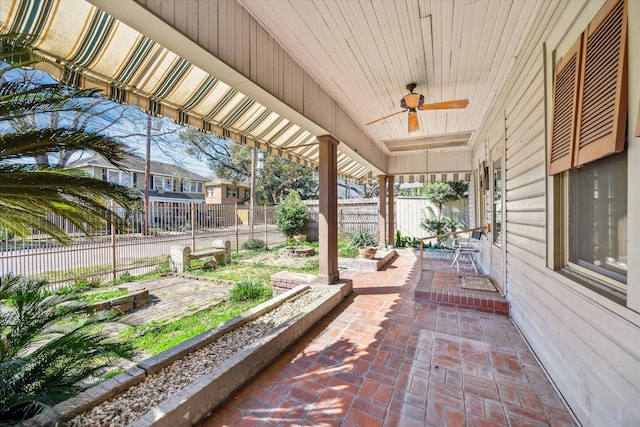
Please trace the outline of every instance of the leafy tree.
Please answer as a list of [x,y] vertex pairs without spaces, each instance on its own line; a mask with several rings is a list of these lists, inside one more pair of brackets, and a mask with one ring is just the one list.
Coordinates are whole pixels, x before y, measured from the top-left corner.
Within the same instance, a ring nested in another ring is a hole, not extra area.
[[[436,205],[438,211],[436,215],[430,207],[427,212],[423,211],[420,226],[436,235],[443,234],[454,231],[461,225],[450,217],[442,217],[442,209],[445,204],[463,198],[468,188],[468,183],[464,181],[459,181],[455,182],[443,182],[425,183],[423,187],[424,194],[427,199]],[[436,247],[442,247],[448,238],[438,238]]]
[[296,191],[292,191],[287,195],[282,203],[278,205],[275,218],[275,222],[278,229],[290,237],[296,234],[303,232],[306,226],[307,218],[307,207],[301,200],[299,195]]
[[85,150],[98,154],[117,166],[129,152],[125,145],[99,133],[64,125],[62,120],[54,122],[46,122],[37,127],[15,125],[27,117],[34,117],[37,123],[37,116],[55,113],[60,117],[87,110],[97,95],[94,91],[73,89],[57,83],[35,85],[28,81],[14,79],[16,66],[24,66],[28,63],[22,55],[11,55],[12,49],[24,51],[20,38],[13,35],[0,36],[0,59],[21,59],[16,63],[0,68],[0,227],[19,236],[28,235],[32,229],[41,230],[64,244],[72,242],[67,233],[47,217],[48,213],[53,213],[68,220],[86,234],[112,220],[120,230],[126,225],[106,204],[105,199],[113,200],[129,212],[138,201],[138,196],[126,187],[99,180],[80,171],[67,169],[42,161],[38,164],[26,163],[27,158],[42,159],[52,153]]
[[54,418],[49,406],[74,395],[80,390],[79,381],[96,374],[111,363],[114,357],[131,358],[132,346],[114,341],[103,332],[99,325],[110,317],[110,311],[92,315],[86,315],[86,306],[75,301],[76,295],[69,293],[46,296],[47,281],[8,275],[0,278],[0,302],[2,306],[0,313],[0,385],[0,419],[18,421],[39,414]]
[[425,197],[437,206],[438,210],[437,218],[441,220],[442,214],[442,206],[449,202],[460,199],[466,190],[463,185],[455,184],[448,182],[432,182],[428,183],[425,183],[423,187]]
[[[250,180],[252,170],[251,165],[252,147],[232,142],[217,136],[203,133],[192,127],[180,132],[180,137],[188,152],[202,160],[206,160],[218,177],[236,182],[246,182]],[[256,175],[256,200],[258,204],[276,204],[288,191],[297,190],[302,199],[317,198],[317,184],[314,182],[311,169],[268,153],[262,153],[263,157],[262,168]]]

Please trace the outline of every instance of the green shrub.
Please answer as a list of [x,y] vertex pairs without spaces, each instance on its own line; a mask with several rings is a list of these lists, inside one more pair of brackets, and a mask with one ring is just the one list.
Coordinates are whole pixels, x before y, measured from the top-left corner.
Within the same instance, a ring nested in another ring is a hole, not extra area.
[[273,291],[269,287],[263,286],[257,282],[249,280],[241,280],[236,283],[236,286],[229,291],[229,298],[231,302],[237,303],[247,301],[257,300],[266,296],[270,297]]
[[339,257],[350,258],[354,258],[358,256],[358,250],[350,245],[350,242],[348,242],[344,240],[339,240],[338,243],[338,255]]
[[23,418],[29,418],[38,414],[55,418],[49,407],[80,392],[80,380],[94,376],[104,368],[110,366],[120,357],[132,358],[132,346],[115,341],[100,327],[100,323],[111,320],[111,312],[101,312],[91,315],[85,313],[85,305],[74,300],[76,292],[45,296],[47,281],[8,275],[0,278],[0,329],[1,333],[0,346],[0,420],[18,422]]
[[242,248],[248,250],[260,250],[265,248],[265,243],[262,239],[252,238],[242,243]]
[[350,242],[350,246],[355,249],[365,246],[374,246],[374,247],[378,245],[378,240],[376,236],[365,230],[361,229],[352,236]]
[[303,232],[306,228],[307,216],[307,207],[301,200],[299,195],[296,191],[292,191],[287,195],[282,203],[278,205],[275,217],[275,221],[277,228],[289,237]]

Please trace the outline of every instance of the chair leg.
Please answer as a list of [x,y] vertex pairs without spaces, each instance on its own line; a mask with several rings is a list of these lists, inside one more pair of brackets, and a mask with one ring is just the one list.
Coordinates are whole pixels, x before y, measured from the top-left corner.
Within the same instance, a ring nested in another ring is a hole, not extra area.
[[461,252],[460,251],[456,251],[454,258],[450,266],[452,268],[455,263],[456,265],[457,271],[459,271],[459,257]]
[[473,267],[476,274],[478,273],[476,265],[474,259],[475,254],[471,252],[469,253],[469,257]]

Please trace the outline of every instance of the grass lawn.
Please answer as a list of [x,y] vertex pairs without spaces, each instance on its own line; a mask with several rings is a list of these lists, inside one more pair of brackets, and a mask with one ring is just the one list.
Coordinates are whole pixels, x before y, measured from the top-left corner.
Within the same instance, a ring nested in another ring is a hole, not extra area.
[[238,303],[224,302],[213,307],[168,323],[158,323],[154,322],[138,327],[129,326],[118,336],[125,341],[130,341],[139,352],[144,355],[154,355],[212,328],[244,312],[269,299],[270,295],[259,299]]
[[[285,270],[311,274],[317,274],[319,269],[317,258],[298,260],[296,266],[289,265],[285,266],[278,265],[278,251],[280,247],[267,250],[246,251],[238,254],[233,254],[231,263],[212,270],[204,270],[200,268],[208,259],[198,260],[192,263],[193,267],[187,273],[194,276],[201,276],[236,282],[236,287],[232,289],[228,300],[209,308],[170,322],[152,322],[138,327],[128,326],[119,334],[120,339],[131,342],[143,356],[156,354],[214,327],[242,313],[271,298],[270,277],[277,272]],[[140,280],[153,278],[153,275],[145,274]],[[128,281],[138,280],[138,277],[126,277]],[[256,287],[261,289],[255,293]],[[121,279],[116,283],[122,283]]]

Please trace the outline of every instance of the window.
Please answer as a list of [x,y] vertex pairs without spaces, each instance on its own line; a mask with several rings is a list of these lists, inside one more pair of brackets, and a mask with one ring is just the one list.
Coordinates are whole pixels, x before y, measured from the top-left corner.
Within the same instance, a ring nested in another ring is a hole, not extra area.
[[617,301],[624,301],[619,296],[625,292],[627,279],[627,154],[625,150],[625,134],[627,122],[626,58],[627,16],[626,0],[608,0],[571,47],[556,64],[554,75],[552,124],[548,163],[548,174],[560,176],[554,182],[568,197],[567,203],[558,203],[557,219],[558,223],[556,239],[567,244],[555,260],[554,265],[585,285]]
[[627,267],[627,151],[605,158],[569,172],[569,262],[573,264],[613,279],[612,284],[626,284]]
[[493,162],[493,178],[494,176],[493,184],[493,222],[492,226],[493,234],[493,243],[500,247],[502,242],[501,238],[502,210],[502,184],[501,159],[499,158]]
[[126,186],[131,186],[131,178],[129,174],[125,172],[118,170],[107,170],[107,181],[109,182]]
[[171,178],[155,176],[153,178],[153,189],[155,190],[159,190],[161,189],[165,191],[172,192],[173,190],[173,179]]
[[207,187],[207,197],[214,197],[215,195],[215,187]]
[[229,198],[236,198],[237,196],[237,189],[233,187],[229,186],[227,186],[226,189],[226,197]]
[[202,193],[203,191],[203,184],[200,182],[184,181],[183,184],[183,192],[188,193]]

